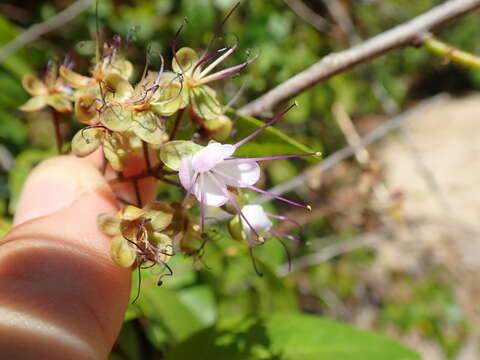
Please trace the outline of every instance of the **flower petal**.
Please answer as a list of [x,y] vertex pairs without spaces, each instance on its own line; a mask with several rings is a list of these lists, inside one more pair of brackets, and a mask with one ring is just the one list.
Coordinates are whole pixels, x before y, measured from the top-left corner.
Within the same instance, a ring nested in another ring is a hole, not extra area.
[[75,72],[64,66],[61,66],[59,72],[62,79],[70,86],[74,88],[81,88],[86,87],[94,83],[95,81],[94,79],[81,75]]
[[44,95],[48,93],[48,90],[46,86],[39,78],[35,76],[30,74],[27,74],[23,76],[22,80],[22,84],[24,88],[29,94],[33,96]]
[[212,142],[209,144],[193,156],[192,160],[192,164],[194,171],[198,172],[202,172],[209,171],[234,153],[236,149],[235,146],[228,144],[224,144]]
[[19,110],[27,112],[32,112],[37,111],[41,109],[47,105],[46,99],[46,95],[38,95],[40,96],[35,96],[31,98],[24,104],[19,107]]
[[[244,216],[256,231],[261,232],[266,232],[270,230],[273,225],[269,218],[267,216],[262,206],[257,204],[253,204],[249,205],[245,205],[242,209],[242,212]],[[242,216],[241,220],[243,226],[245,230],[249,229],[249,228]]]
[[218,180],[218,184],[210,178],[209,174],[201,174],[198,176],[203,177],[203,179],[199,178],[199,181],[196,182],[194,192],[195,196],[200,203],[202,200],[202,192],[204,192],[203,204],[209,206],[213,206],[218,207],[224,205],[228,201],[228,197],[223,192],[228,191],[225,184],[223,183],[221,179],[216,179]]
[[188,156],[181,161],[179,169],[179,173],[178,173],[180,181],[185,190],[189,191],[191,188],[193,184],[194,178],[195,173],[192,166],[191,156]]
[[259,180],[261,174],[259,165],[255,162],[246,160],[247,161],[235,160],[227,160],[217,165],[212,171],[217,172],[218,176],[227,184],[231,186],[240,187],[244,187],[248,186],[253,185]]
[[47,104],[54,108],[57,112],[63,113],[67,113],[73,111],[73,107],[69,96],[65,94],[59,93],[55,93],[57,94],[52,94],[46,97]]

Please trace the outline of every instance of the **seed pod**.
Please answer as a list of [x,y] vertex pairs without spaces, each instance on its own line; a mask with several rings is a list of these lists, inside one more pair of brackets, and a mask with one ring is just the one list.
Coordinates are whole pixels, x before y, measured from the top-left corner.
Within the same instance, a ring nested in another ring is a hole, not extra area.
[[133,265],[136,259],[136,250],[133,245],[128,242],[122,235],[117,235],[112,239],[111,246],[111,257],[115,264],[119,265],[119,266],[127,268]]
[[89,155],[93,152],[101,145],[104,134],[104,129],[100,128],[84,128],[76,133],[72,140],[72,150],[75,155],[82,157]]

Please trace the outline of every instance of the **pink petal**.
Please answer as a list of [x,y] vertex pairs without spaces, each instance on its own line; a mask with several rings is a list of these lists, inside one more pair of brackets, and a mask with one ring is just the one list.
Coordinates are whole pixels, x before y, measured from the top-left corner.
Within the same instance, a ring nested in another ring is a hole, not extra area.
[[195,154],[192,159],[192,164],[194,172],[204,172],[210,170],[225,159],[231,156],[236,150],[235,146],[229,144],[211,143],[204,148]]
[[259,179],[261,174],[259,165],[253,161],[224,161],[216,166],[212,171],[217,172],[217,176],[221,178],[225,183],[231,186],[239,187],[243,187],[250,186],[256,183]]
[[203,186],[203,190],[205,193],[204,201],[204,205],[218,207],[223,205],[227,202],[228,198],[223,191],[228,191],[225,184],[218,178],[218,184],[213,181],[210,177],[205,174],[199,174],[203,177],[203,181],[196,181],[194,193],[198,201],[201,201],[202,197],[202,184]]
[[194,171],[192,167],[192,157],[188,157],[183,159],[180,165],[179,172],[179,178],[182,185],[185,189],[185,190],[189,191],[190,190],[194,180],[194,175],[195,175]]

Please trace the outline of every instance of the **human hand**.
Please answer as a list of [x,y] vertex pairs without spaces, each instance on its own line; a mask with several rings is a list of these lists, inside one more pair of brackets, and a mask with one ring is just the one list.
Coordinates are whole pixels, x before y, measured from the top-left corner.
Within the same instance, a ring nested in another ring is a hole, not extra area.
[[[98,170],[101,161],[94,156],[89,159],[80,159],[70,156],[61,156],[42,162],[28,178],[19,201],[12,231],[0,243],[0,358],[9,360],[20,359],[61,359],[80,360],[106,359],[118,335],[128,303],[130,288],[130,270],[115,265],[110,258],[110,238],[97,230],[96,219],[99,213],[116,211],[116,200],[111,188]],[[142,197],[147,201],[154,196],[153,180],[144,179],[141,185]],[[133,197],[132,191],[124,184],[119,191],[123,192],[123,197]]]

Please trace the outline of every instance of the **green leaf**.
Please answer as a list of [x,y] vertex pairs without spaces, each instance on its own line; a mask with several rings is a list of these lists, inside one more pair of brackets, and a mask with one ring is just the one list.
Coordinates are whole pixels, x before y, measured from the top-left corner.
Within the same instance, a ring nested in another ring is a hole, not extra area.
[[167,166],[173,170],[178,171],[181,163],[183,159],[194,154],[202,149],[203,147],[190,141],[176,140],[165,143],[160,149],[160,158]]
[[[293,138],[274,127],[268,127],[261,133],[254,138],[243,145],[235,152],[235,156],[252,156],[275,155],[309,153],[318,151],[310,148],[302,144]],[[249,135],[264,125],[265,123],[252,117],[238,114],[230,109],[226,112],[231,116],[233,120],[238,119],[235,124],[236,133],[234,141],[238,141]],[[304,157],[303,159],[313,163],[318,162],[318,157]]]
[[[142,287],[140,296],[135,304],[140,310],[142,314],[151,320],[154,324],[159,325],[170,337],[172,342],[178,342],[183,340],[205,327],[202,321],[190,307],[184,303],[177,292],[162,286],[158,286],[151,284],[150,286]],[[149,280],[144,278],[143,283]],[[135,284],[131,287],[135,290]]]
[[250,359],[321,360],[416,360],[420,359],[416,353],[406,348],[385,336],[368,331],[364,331],[344,324],[312,315],[304,314],[276,314],[268,317],[244,320],[239,323],[232,323],[203,330],[175,347],[166,356],[166,360],[188,359],[193,358],[214,360],[227,359],[231,360]]

